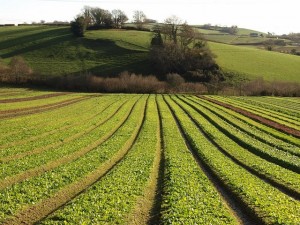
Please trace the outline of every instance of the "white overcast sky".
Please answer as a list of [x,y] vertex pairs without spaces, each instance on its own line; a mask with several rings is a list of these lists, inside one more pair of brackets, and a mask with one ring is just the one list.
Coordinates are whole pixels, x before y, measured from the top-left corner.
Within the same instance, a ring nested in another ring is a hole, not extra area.
[[55,20],[66,21],[70,21],[78,14],[85,5],[98,7],[109,10],[118,9],[124,10],[128,17],[132,19],[132,12],[135,10],[142,10],[148,18],[155,19],[161,22],[166,18],[172,15],[176,15],[190,24],[204,24],[209,23],[213,25],[236,25],[239,27],[249,28],[265,32],[272,32],[279,34],[294,32],[300,32],[300,0],[89,0],[86,1],[82,0],[0,0],[0,24],[7,23],[20,23],[44,20],[50,22]]

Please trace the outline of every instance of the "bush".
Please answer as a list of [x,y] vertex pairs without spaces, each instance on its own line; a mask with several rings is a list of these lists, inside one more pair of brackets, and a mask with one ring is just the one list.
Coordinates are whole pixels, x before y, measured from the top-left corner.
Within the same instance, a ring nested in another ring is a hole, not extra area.
[[71,23],[71,32],[75,35],[73,36],[80,37],[84,37],[84,34],[86,30],[87,24],[85,18],[82,16],[80,16],[76,18],[74,22],[73,20]]
[[5,64],[0,64],[0,80],[1,82],[14,83],[25,83],[32,79],[32,75],[33,75],[32,69],[28,66],[24,59],[20,56],[16,56],[11,59],[11,60],[8,66],[4,65]]

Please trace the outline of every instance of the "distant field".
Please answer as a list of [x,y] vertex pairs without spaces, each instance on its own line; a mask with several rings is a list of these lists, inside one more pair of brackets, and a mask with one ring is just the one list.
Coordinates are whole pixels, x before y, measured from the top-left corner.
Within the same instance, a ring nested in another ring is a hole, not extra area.
[[[72,74],[78,74],[88,72],[95,74],[104,76],[109,75],[116,75],[125,70],[132,72],[147,74],[152,74],[154,73],[148,60],[148,53],[150,40],[152,34],[147,32],[128,30],[110,30],[88,31],[85,38],[76,39],[71,35],[68,27],[27,26],[29,27],[0,27],[0,60],[8,63],[13,56],[20,55],[24,57],[34,71],[38,72],[45,76],[58,76]],[[263,77],[267,80],[274,80],[293,81],[300,82],[299,76],[300,66],[300,57],[236,46],[213,43],[209,43],[213,53],[218,56],[217,61],[223,69],[235,71],[249,75],[250,78]],[[246,36],[222,35],[218,35],[219,31],[212,31],[214,34],[205,34],[204,37],[208,37],[216,42],[237,43],[261,42],[262,38],[251,38]],[[252,31],[240,28],[239,33],[244,35]]]
[[151,71],[147,61],[147,49],[149,45],[151,34],[147,32],[109,30],[93,31],[88,31],[85,38],[75,39],[71,34],[68,27],[57,27],[32,26],[28,27],[0,27],[0,57],[7,63],[12,56],[18,55],[22,55],[35,71],[48,76],[52,76],[68,74],[76,74],[88,70],[95,74],[106,75],[113,75],[126,70],[146,73]]
[[300,98],[257,98],[181,95],[160,95],[65,93],[1,87],[0,92],[1,96],[0,109],[0,223],[4,225],[13,224],[37,224],[42,225],[75,224],[161,224],[178,224],[227,225],[250,224],[272,225],[277,224],[300,224],[300,204],[300,121],[299,116]]
[[300,82],[300,57],[291,55],[268,51],[245,47],[229,45],[217,43],[209,42],[209,45],[213,53],[217,56],[216,60],[221,67],[226,70],[233,71],[246,74],[251,78],[263,77],[265,79],[271,81],[277,80],[277,81]]

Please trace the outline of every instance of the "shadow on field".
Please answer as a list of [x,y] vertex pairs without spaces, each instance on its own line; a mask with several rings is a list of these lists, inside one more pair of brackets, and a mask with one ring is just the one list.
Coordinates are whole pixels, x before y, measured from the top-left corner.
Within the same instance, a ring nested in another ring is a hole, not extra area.
[[[0,28],[0,32],[1,36],[13,36],[18,34],[22,34],[22,36],[27,33],[29,33],[35,31],[42,31],[41,27],[40,26],[32,27],[30,26],[25,28],[23,27],[13,27],[13,30],[9,30],[12,28],[10,27],[2,27]],[[50,29],[45,26],[43,29]],[[5,29],[9,29],[7,30],[5,32]],[[14,38],[10,39],[11,40]]]
[[127,71],[137,73],[149,74],[149,70],[151,72],[150,64],[148,60],[148,53],[144,51],[138,50],[134,50],[121,47],[113,41],[106,39],[98,39],[94,40],[90,39],[80,39],[80,44],[88,51],[82,52],[77,52],[77,56],[80,60],[82,64],[82,69],[79,73],[85,72],[85,66],[86,60],[91,60],[98,61],[101,63],[94,67],[88,69],[88,73],[89,72],[95,75],[110,76],[115,76],[122,72],[126,70]]
[[20,55],[33,51],[49,47],[49,46],[57,44],[69,40],[71,35],[69,34],[65,35],[56,37],[43,41],[39,40],[39,43],[32,42],[29,46],[17,49],[8,53],[2,54],[1,53],[0,57],[5,58],[9,58],[18,55]]
[[0,50],[3,50],[9,48],[20,49],[24,48],[24,45],[28,47],[36,45],[36,43],[40,42],[44,39],[50,39],[61,36],[71,35],[69,29],[70,28],[55,28],[57,29],[53,29],[45,31],[42,29],[40,32],[28,35],[24,35],[19,37],[10,39],[3,41],[0,40]]

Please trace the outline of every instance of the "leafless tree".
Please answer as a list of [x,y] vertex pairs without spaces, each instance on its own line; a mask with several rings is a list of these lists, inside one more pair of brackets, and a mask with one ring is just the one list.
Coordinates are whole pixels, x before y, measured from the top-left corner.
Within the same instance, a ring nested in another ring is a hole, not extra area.
[[195,42],[196,33],[195,32],[194,28],[190,26],[186,23],[185,23],[181,25],[180,30],[180,38],[181,48],[184,50],[188,48],[188,46],[194,42]]
[[142,29],[147,19],[147,18],[143,11],[136,10],[135,12],[134,10],[133,19],[134,23],[135,23],[138,29]]
[[161,31],[164,35],[165,37],[165,41],[168,40],[174,42],[176,45],[177,41],[177,37],[179,28],[182,23],[181,19],[176,16],[173,15],[165,20],[164,24]]
[[112,10],[112,16],[113,24],[115,28],[121,28],[124,23],[128,20],[128,18],[124,12],[118,9],[114,9],[116,10]]

